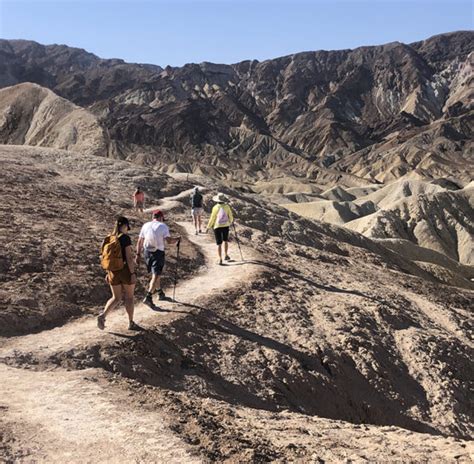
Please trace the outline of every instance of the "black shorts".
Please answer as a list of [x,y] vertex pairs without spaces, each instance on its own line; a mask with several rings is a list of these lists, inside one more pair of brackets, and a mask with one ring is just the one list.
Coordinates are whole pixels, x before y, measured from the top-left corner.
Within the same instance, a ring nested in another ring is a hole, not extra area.
[[157,275],[161,275],[165,264],[165,252],[160,250],[153,251],[153,252],[145,250],[144,252],[144,256],[148,272]]
[[228,243],[229,239],[229,227],[221,227],[214,229],[215,238],[216,242],[217,245],[221,245],[223,241]]

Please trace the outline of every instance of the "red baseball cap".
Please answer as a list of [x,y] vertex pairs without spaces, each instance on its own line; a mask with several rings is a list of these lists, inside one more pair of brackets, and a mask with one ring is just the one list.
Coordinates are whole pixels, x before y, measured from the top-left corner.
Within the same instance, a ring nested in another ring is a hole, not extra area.
[[154,210],[152,214],[153,214],[153,218],[160,218],[160,217],[164,219],[164,214],[161,210],[157,209],[158,210]]

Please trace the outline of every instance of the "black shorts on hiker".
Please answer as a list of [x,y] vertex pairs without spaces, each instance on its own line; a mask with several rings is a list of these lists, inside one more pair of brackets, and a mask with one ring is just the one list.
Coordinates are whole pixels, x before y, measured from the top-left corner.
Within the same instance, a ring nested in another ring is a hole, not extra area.
[[144,256],[148,272],[157,275],[161,275],[164,267],[165,261],[165,252],[160,250],[153,251],[153,252],[145,250],[144,252]]
[[229,227],[221,227],[214,229],[215,238],[216,242],[217,245],[221,245],[223,241],[228,243],[229,235]]

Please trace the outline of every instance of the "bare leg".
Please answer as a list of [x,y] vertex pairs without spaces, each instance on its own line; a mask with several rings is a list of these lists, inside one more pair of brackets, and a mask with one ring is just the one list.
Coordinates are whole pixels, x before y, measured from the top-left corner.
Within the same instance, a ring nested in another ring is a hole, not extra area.
[[123,289],[125,306],[128,316],[129,320],[129,322],[133,322],[134,309],[134,294],[135,284],[131,284],[133,285],[123,285]]
[[112,286],[111,284],[110,289],[111,287],[112,296],[107,302],[105,306],[103,313],[102,311],[102,316],[106,317],[107,313],[114,309],[121,303],[122,297],[122,286],[120,285]]
[[224,242],[225,256],[228,256],[228,242],[226,241]]
[[202,229],[202,222],[201,215],[198,215],[198,219],[197,217],[198,223],[198,230],[201,231]]
[[193,214],[193,222],[196,232],[198,231],[198,216],[195,214]]
[[156,289],[157,288],[161,288],[160,282],[161,280],[159,275],[153,274],[152,273],[152,277],[150,281],[149,287],[148,289],[149,293],[153,294]]
[[220,261],[222,262],[222,245],[218,245],[218,253]]

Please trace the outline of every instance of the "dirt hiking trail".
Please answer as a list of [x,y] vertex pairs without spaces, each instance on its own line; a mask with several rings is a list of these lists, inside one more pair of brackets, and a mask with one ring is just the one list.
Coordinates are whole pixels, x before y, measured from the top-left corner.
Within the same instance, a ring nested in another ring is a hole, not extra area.
[[[33,360],[33,364],[46,360],[57,353],[98,344],[114,343],[119,335],[136,333],[126,330],[127,320],[123,306],[107,318],[105,331],[98,330],[95,317],[86,316],[56,328],[38,333],[4,339],[0,352],[0,376],[7,380],[0,385],[0,406],[3,428],[12,432],[12,438],[7,434],[0,442],[0,450],[5,443],[11,459],[17,461],[33,459],[37,462],[166,462],[200,462],[187,445],[169,430],[163,413],[135,405],[129,400],[132,394],[112,384],[101,369],[89,369],[74,371],[44,365],[41,370],[32,370],[24,360]],[[205,259],[205,264],[196,276],[179,283],[176,289],[177,301],[192,305],[226,289],[230,289],[255,278],[259,268],[252,263],[236,266],[218,266],[216,248],[210,234],[195,236],[192,223],[178,223],[186,233],[190,241],[198,246]],[[171,301],[160,301],[158,306],[168,312],[153,311],[141,303],[135,306],[135,321],[144,328],[168,323],[188,313],[187,307]],[[186,191],[179,195],[165,200],[158,206],[168,211],[179,203],[176,201],[190,193]],[[245,259],[256,259],[255,253],[247,248],[243,248]],[[238,257],[237,245],[231,245],[232,256]],[[175,246],[170,246],[167,253],[175,253]],[[20,363],[26,368],[11,367]],[[143,295],[136,294],[136,303]],[[171,296],[172,288],[167,293]]]

